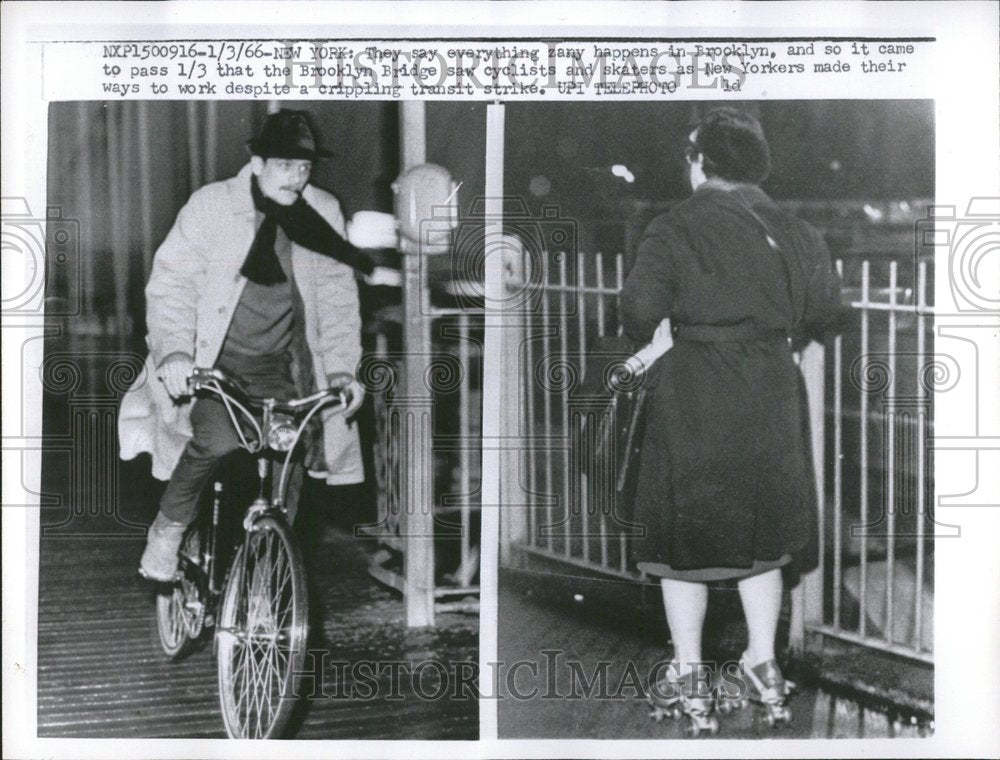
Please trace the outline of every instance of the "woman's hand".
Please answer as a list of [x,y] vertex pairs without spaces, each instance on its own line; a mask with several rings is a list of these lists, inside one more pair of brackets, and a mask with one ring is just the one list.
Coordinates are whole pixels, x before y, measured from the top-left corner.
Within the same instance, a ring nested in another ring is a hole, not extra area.
[[670,320],[666,317],[659,324],[654,333],[650,347],[657,358],[665,353],[672,347],[673,343]]

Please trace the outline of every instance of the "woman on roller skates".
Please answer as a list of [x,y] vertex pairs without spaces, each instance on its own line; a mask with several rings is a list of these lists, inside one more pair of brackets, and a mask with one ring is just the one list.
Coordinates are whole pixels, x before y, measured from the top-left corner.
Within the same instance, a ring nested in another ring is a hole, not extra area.
[[[674,646],[673,662],[649,689],[654,716],[688,716],[690,733],[716,732],[713,709],[717,703],[721,712],[748,699],[764,705],[770,724],[791,720],[786,701],[789,688],[775,659],[775,641],[783,590],[781,568],[807,544],[814,529],[816,497],[804,425],[807,405],[792,347],[834,319],[839,307],[839,282],[824,242],[816,230],[779,209],[759,187],[770,171],[770,150],[758,121],[733,107],[709,111],[690,135],[686,153],[693,196],[652,221],[646,231],[621,296],[623,324],[629,337],[648,342],[663,319],[669,319],[673,345],[656,365],[657,382],[650,391],[636,500],[636,519],[647,528],[645,537],[634,542],[639,569],[660,578],[667,620]],[[750,634],[736,677],[721,681],[725,690],[712,685],[714,668],[703,663],[701,642],[710,582],[735,578]]]

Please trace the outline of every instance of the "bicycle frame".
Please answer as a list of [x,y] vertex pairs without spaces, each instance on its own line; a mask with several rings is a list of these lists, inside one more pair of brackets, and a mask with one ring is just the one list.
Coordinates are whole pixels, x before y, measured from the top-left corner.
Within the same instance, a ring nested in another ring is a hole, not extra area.
[[[256,397],[249,394],[233,379],[220,369],[210,368],[194,368],[189,382],[192,391],[207,390],[219,397],[228,413],[243,448],[257,457],[260,493],[248,511],[254,513],[269,508],[285,511],[285,494],[293,454],[310,420],[322,409],[338,401],[340,408],[346,408],[349,402],[347,388],[353,378],[343,373],[335,377],[343,384],[331,383],[330,387],[301,399],[281,402],[273,398]],[[266,453],[270,449],[278,452],[287,451],[281,469],[276,493],[270,500],[264,497],[269,468]],[[249,439],[240,423],[241,419],[248,423],[257,439]],[[251,408],[260,409],[260,419],[252,412]],[[301,422],[295,421],[301,415]]]

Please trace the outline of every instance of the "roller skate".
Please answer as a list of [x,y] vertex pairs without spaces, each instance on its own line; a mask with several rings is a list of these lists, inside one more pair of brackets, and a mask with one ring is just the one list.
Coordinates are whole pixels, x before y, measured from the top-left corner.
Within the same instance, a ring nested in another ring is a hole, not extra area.
[[659,723],[666,715],[674,720],[687,719],[685,734],[690,737],[697,737],[703,734],[714,735],[718,732],[718,722],[715,716],[711,714],[713,705],[711,682],[708,678],[698,678],[694,670],[680,676],[678,663],[674,661],[668,664],[665,676],[647,688],[647,702],[650,707],[650,717]]
[[716,685],[717,708],[720,713],[727,714],[736,709],[743,709],[751,702],[764,708],[764,718],[769,726],[774,727],[790,723],[792,719],[792,713],[786,702],[795,687],[794,683],[784,678],[776,661],[772,659],[750,668],[746,667],[744,660],[739,663],[738,671],[722,669]]
[[748,679],[743,672],[742,664],[731,660],[718,669],[714,687],[716,711],[725,716],[735,711],[745,709],[749,703],[749,688],[747,683]]

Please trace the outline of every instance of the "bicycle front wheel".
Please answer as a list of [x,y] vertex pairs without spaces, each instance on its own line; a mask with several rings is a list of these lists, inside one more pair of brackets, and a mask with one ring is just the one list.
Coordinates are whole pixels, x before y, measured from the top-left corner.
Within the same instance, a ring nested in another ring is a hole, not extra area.
[[257,739],[280,738],[296,703],[306,650],[308,601],[304,567],[301,553],[286,522],[279,518],[264,516],[256,521],[234,560],[227,580],[216,634],[218,642],[218,679],[221,707],[228,735],[232,738]]

